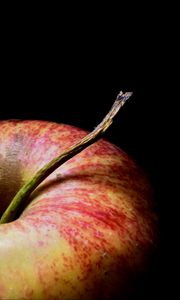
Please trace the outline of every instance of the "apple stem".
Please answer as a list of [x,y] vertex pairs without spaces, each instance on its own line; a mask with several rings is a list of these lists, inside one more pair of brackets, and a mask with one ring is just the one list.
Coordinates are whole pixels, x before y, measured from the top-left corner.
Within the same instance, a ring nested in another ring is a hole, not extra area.
[[61,165],[99,139],[109,127],[112,123],[114,117],[127,100],[132,94],[131,92],[127,92],[123,94],[122,90],[118,95],[112,107],[108,113],[101,122],[95,129],[74,145],[72,145],[69,149],[58,156],[41,168],[29,182],[28,182],[20,189],[12,200],[10,204],[3,214],[0,220],[0,224],[8,223],[14,220],[17,213],[22,204],[30,195],[43,180],[47,177],[56,169]]

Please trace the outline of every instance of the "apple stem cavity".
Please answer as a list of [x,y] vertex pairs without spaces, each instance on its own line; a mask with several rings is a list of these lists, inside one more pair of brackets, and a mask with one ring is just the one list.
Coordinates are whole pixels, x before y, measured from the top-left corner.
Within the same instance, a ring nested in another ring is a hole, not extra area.
[[130,98],[133,92],[128,92],[124,93],[121,91],[118,95],[112,107],[108,113],[101,122],[95,129],[74,145],[73,145],[66,151],[62,153],[44,166],[35,174],[35,176],[20,189],[12,200],[10,204],[3,214],[0,220],[0,224],[8,223],[15,220],[17,213],[23,202],[25,201],[41,182],[60,166],[68,160],[101,138],[104,133],[109,127],[112,123],[115,116],[126,101],[126,100]]

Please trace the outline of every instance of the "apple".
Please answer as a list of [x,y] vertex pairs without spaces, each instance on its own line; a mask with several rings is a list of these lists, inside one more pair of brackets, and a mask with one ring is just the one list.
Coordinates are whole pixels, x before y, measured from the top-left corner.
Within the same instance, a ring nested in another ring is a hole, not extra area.
[[[157,218],[153,205],[153,192],[148,179],[137,163],[123,151],[103,138],[73,157],[55,170],[34,190],[30,197],[30,201],[13,221],[0,225],[0,299],[27,299],[94,300],[121,299],[132,290],[137,278],[147,268],[150,257],[156,247]],[[69,125],[37,120],[6,120],[0,122],[0,214],[2,215],[16,193],[42,166],[67,149],[86,135],[86,131]]]

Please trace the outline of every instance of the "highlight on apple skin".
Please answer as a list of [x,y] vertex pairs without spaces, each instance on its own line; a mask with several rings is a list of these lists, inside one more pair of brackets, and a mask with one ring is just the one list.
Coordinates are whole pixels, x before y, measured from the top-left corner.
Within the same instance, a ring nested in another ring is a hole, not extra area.
[[[97,300],[120,299],[132,290],[138,277],[147,268],[150,257],[156,247],[157,216],[154,211],[152,189],[146,176],[140,168],[125,152],[104,139],[101,139],[66,162],[41,183],[39,187],[31,194],[31,202],[18,217],[15,221],[0,225],[0,299],[24,299]],[[30,121],[7,120],[0,122],[0,211],[1,215],[22,185],[26,182],[45,164],[86,135],[84,130],[68,125],[44,121]]]

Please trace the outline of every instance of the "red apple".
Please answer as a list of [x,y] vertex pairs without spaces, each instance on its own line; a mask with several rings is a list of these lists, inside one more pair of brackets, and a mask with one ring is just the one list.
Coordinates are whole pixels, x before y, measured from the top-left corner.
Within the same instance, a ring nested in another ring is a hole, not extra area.
[[[145,269],[151,252],[155,248],[156,240],[157,219],[153,209],[152,192],[149,182],[144,173],[129,156],[117,147],[105,140],[101,139],[65,163],[50,175],[32,194],[30,203],[15,221],[0,225],[0,299],[33,299],[88,300],[119,299],[131,289],[138,274]],[[72,126],[42,121],[12,121],[0,121],[0,213],[2,214],[12,198],[23,184],[29,180],[38,169],[76,142],[85,136],[86,132]]]

